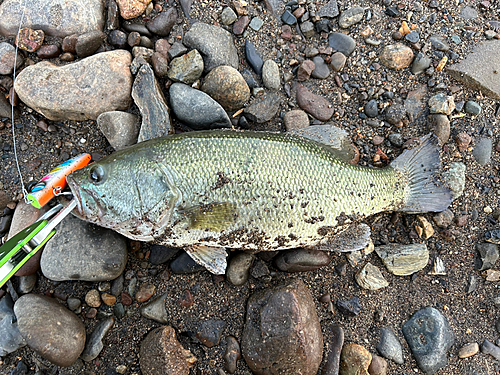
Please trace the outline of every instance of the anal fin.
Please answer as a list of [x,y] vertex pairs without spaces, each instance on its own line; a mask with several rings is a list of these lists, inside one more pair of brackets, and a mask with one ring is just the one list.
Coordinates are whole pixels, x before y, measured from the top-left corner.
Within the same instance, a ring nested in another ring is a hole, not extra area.
[[361,223],[356,223],[350,225],[343,231],[338,234],[327,239],[319,245],[320,250],[326,250],[344,252],[350,252],[363,249],[367,246],[370,240],[371,232],[370,228],[367,224]]
[[224,275],[227,267],[227,260],[226,262],[227,254],[225,248],[221,247],[214,247],[195,245],[185,248],[185,249],[189,256],[197,263],[203,266],[210,272],[217,275]]

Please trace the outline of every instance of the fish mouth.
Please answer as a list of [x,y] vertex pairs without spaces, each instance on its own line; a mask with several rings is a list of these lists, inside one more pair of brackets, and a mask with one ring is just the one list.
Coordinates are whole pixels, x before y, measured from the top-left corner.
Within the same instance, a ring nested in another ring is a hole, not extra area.
[[84,219],[84,214],[82,204],[81,195],[79,189],[74,180],[71,174],[66,177],[67,184],[70,189],[70,190],[74,197],[73,200],[75,200],[77,204],[75,208],[72,212],[73,214],[81,219]]
[[[100,203],[98,199],[97,200],[92,191],[88,191],[79,187],[77,183],[74,179],[71,174],[67,176],[67,183],[74,197],[73,199],[76,201],[77,205],[72,213],[76,216],[83,220],[95,223],[100,223],[105,213],[104,207]],[[98,213],[94,213],[88,205],[89,201],[93,203],[97,209]]]

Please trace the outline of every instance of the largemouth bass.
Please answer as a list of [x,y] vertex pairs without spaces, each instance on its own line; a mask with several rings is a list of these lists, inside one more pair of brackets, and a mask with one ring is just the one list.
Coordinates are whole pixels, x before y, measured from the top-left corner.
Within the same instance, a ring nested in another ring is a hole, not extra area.
[[[115,230],[129,238],[141,241],[150,241],[169,246],[185,248],[192,258],[213,273],[223,274],[226,267],[226,248],[258,252],[302,247],[330,249],[337,241],[339,234],[366,217],[384,211],[399,211],[413,213],[445,210],[452,201],[451,190],[439,182],[438,173],[440,165],[437,137],[425,136],[417,147],[405,151],[386,168],[377,169],[353,165],[342,160],[337,149],[325,144],[298,136],[284,134],[216,130],[184,133],[146,141],[117,152],[70,175],[67,179],[78,205],[78,216],[92,223]],[[363,248],[369,239],[369,229],[365,224],[361,231],[337,250],[348,251]]]

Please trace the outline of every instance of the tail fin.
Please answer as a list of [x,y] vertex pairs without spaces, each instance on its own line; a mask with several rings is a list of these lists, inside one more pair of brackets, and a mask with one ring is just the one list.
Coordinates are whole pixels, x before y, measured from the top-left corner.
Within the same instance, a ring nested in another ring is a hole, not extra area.
[[405,151],[391,163],[391,167],[403,175],[408,182],[406,189],[406,200],[403,205],[398,211],[411,213],[434,212],[440,212],[446,210],[452,201],[452,192],[440,175],[441,167],[438,138],[434,135],[430,134],[420,139],[420,143],[417,147]]

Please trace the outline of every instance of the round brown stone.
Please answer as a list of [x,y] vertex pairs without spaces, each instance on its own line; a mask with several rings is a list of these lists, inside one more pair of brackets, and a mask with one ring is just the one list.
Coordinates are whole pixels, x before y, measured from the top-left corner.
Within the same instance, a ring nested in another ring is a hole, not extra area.
[[411,48],[402,44],[387,45],[382,51],[380,55],[380,61],[388,68],[396,70],[402,69],[408,67],[412,63],[414,55]]
[[321,121],[328,121],[332,116],[334,112],[333,106],[328,100],[321,96],[317,95],[313,93],[305,87],[299,84],[297,88],[296,94],[298,106],[317,119]]
[[234,111],[243,107],[250,97],[250,89],[242,76],[235,68],[228,66],[220,66],[215,68],[206,76],[201,89],[219,103],[226,111]]

